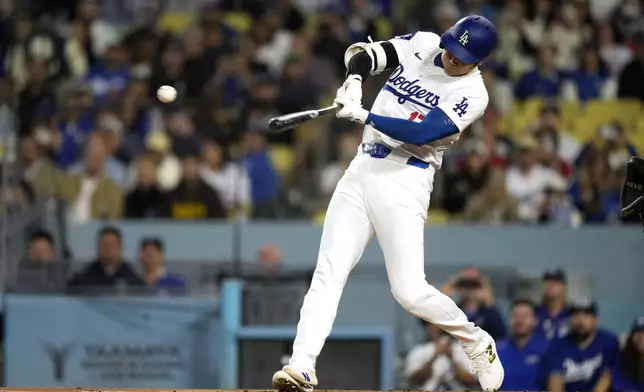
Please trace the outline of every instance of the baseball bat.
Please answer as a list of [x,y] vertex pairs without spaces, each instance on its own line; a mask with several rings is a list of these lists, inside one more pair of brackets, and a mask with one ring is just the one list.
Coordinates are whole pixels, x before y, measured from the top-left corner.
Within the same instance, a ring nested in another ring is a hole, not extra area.
[[279,133],[292,128],[298,125],[316,118],[336,112],[336,110],[341,106],[334,104],[327,107],[311,110],[302,111],[279,116],[270,119],[268,125],[270,133]]

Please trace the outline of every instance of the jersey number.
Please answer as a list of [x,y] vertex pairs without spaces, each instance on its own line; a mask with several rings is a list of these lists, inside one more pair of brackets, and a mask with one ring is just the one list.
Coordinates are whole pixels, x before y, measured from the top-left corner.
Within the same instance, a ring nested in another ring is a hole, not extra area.
[[408,120],[410,121],[414,121],[418,120],[418,122],[420,122],[424,120],[425,116],[422,114],[418,112],[412,112]]

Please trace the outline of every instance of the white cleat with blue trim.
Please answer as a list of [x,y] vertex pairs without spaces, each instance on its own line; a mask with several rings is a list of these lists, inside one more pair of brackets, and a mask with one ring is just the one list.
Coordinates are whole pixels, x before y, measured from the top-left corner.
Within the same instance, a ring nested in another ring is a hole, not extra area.
[[308,370],[298,369],[290,365],[287,365],[281,370],[275,373],[272,380],[273,386],[281,392],[312,392],[314,387],[318,383],[316,375],[314,370]]

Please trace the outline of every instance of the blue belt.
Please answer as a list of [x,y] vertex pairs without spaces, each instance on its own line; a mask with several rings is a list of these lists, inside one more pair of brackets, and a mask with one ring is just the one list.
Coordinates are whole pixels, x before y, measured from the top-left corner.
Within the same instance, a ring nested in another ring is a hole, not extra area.
[[[373,158],[382,159],[387,157],[392,152],[391,148],[385,145],[378,143],[362,143],[361,148],[363,153],[367,154]],[[430,165],[429,163],[412,156],[407,160],[406,164],[424,169],[427,169]]]

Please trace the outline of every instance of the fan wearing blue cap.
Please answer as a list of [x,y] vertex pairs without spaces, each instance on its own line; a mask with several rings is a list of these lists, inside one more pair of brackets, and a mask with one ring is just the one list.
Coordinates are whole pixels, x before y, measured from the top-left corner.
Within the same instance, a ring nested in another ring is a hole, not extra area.
[[546,339],[550,340],[557,337],[562,337],[568,332],[569,316],[569,311],[567,303],[567,298],[568,294],[566,273],[561,269],[547,270],[542,276],[543,288],[543,292],[542,303],[536,308],[539,324],[536,333],[543,335]]
[[550,392],[606,392],[610,390],[612,370],[616,363],[619,355],[619,340],[613,333],[598,327],[598,313],[597,304],[589,299],[570,304],[570,331],[565,337],[551,341],[551,345],[543,360],[544,386]]
[[617,392],[644,392],[644,316],[639,316],[633,323],[630,334],[622,351],[616,367],[613,372],[612,391]]

